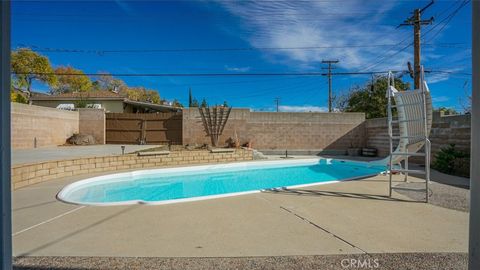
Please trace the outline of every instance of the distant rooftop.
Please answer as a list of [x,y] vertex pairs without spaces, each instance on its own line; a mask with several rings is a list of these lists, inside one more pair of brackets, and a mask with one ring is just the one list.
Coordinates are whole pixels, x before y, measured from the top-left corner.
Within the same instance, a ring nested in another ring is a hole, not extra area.
[[64,100],[87,99],[94,99],[117,100],[123,100],[127,97],[110,91],[92,91],[90,92],[80,92],[64,93],[53,95],[49,95],[41,93],[32,93],[31,100]]
[[125,98],[124,103],[132,105],[138,107],[142,107],[160,111],[165,110],[182,110],[182,108],[180,107],[175,107],[170,105],[160,104],[151,103],[147,102],[135,101],[127,99],[126,100]]
[[63,103],[59,105],[63,109],[74,109],[75,107],[73,103],[74,101],[83,100],[88,100],[92,102],[101,101],[120,101],[131,106],[138,108],[145,108],[149,110],[160,111],[177,111],[183,109],[167,104],[159,104],[141,101],[130,100],[126,96],[116,93],[109,91],[92,91],[88,92],[84,92],[64,93],[54,95],[36,92],[32,92],[31,101],[55,101]]

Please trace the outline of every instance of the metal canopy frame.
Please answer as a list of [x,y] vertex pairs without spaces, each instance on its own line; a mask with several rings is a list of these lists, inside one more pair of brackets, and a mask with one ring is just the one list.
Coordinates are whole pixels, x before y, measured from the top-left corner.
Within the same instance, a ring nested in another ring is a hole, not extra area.
[[470,194],[469,248],[469,270],[476,270],[480,269],[480,165],[480,142],[478,138],[480,138],[480,0],[473,0],[472,4],[472,87],[471,135],[471,139]]
[[11,202],[11,168],[10,117],[10,39],[10,0],[2,0],[0,4],[0,23],[1,27],[0,36],[1,41],[0,58],[1,62],[0,67],[0,81],[1,85],[0,92],[0,180],[1,184],[0,197],[0,206],[1,210],[0,223],[1,230],[0,241],[0,266],[2,270],[12,269],[12,259]]

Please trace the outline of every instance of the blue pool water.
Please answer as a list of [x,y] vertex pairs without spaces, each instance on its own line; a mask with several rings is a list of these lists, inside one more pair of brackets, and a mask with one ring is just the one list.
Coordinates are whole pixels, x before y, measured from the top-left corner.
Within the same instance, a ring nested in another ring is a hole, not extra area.
[[137,203],[158,203],[173,202],[170,200],[200,199],[211,196],[254,191],[276,188],[297,186],[363,177],[378,174],[386,169],[382,166],[370,166],[366,163],[334,160],[330,159],[310,159],[308,160],[294,160],[270,161],[189,167],[168,169],[161,169],[141,171],[103,176],[80,181],[65,187],[57,196],[62,200],[74,203],[99,205]]

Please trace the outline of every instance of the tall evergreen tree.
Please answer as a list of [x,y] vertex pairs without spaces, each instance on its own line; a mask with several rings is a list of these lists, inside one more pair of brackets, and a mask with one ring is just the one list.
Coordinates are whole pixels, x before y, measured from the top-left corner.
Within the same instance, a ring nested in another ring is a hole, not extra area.
[[192,104],[193,106],[193,101],[192,92],[191,88],[189,88],[189,106],[187,107],[193,107]]
[[198,103],[197,99],[193,98],[193,100],[191,106],[192,107],[199,107],[199,103]]
[[201,106],[200,104],[200,107],[204,108],[208,107],[208,104],[205,98],[202,100]]

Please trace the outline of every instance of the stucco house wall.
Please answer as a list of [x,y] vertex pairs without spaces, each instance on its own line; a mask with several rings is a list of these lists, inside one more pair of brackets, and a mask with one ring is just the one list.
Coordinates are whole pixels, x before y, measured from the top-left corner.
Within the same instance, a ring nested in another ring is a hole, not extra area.
[[[124,112],[124,104],[122,100],[102,100],[88,99],[87,103],[90,104],[100,104],[103,109],[107,112],[117,113],[121,113]],[[76,104],[74,103],[78,101],[72,100],[33,100],[32,103],[34,105],[47,107],[54,108],[61,104]]]

